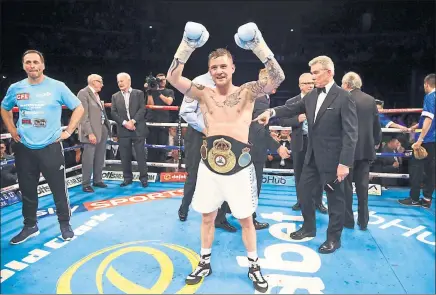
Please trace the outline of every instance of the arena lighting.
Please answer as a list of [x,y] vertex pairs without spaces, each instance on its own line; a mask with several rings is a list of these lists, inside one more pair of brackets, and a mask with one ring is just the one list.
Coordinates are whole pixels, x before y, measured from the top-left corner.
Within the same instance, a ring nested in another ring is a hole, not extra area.
[[152,29],[154,27],[150,25],[149,28]]

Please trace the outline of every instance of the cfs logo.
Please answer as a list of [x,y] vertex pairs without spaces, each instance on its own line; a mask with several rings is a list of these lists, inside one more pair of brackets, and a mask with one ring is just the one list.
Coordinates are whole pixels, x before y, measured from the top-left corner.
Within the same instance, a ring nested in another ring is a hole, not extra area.
[[[161,243],[157,241],[135,241],[115,245],[97,251],[76,262],[63,273],[57,283],[57,294],[89,293],[104,294],[104,285],[108,293],[114,293],[115,289],[127,294],[162,294],[170,287],[170,292],[180,294],[193,294],[201,286],[202,281],[196,285],[185,285],[184,277],[195,269],[199,261],[199,255],[192,250],[175,244]],[[182,261],[183,265],[189,265],[188,269],[182,266],[175,275],[173,261]],[[178,279],[172,285],[173,277]],[[96,279],[90,281],[90,276]],[[182,277],[183,283],[179,282]]]

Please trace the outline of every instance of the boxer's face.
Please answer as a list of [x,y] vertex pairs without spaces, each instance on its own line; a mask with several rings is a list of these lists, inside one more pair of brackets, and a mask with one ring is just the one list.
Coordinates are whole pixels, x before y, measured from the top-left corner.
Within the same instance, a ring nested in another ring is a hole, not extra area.
[[45,68],[45,64],[42,62],[41,58],[38,54],[34,53],[29,53],[23,57],[23,68],[26,72],[29,78],[36,79],[38,79],[42,75]]
[[315,84],[314,86],[318,88],[320,88],[324,87],[330,82],[333,75],[331,70],[324,68],[322,64],[318,63],[311,65],[311,70],[312,78]]
[[233,60],[226,55],[224,55],[216,58],[212,58],[209,62],[209,72],[211,75],[213,80],[217,87],[226,85],[232,82],[232,76],[235,70],[235,67],[233,63]]

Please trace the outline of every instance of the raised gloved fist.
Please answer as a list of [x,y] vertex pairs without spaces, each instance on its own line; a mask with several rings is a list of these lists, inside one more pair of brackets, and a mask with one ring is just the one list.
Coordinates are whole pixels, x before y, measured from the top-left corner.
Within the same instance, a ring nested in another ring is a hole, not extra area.
[[186,63],[192,53],[195,49],[200,47],[204,45],[207,41],[209,37],[209,33],[203,25],[198,23],[192,22],[186,22],[185,28],[182,40],[176,53],[174,57],[181,63]]
[[235,39],[236,44],[240,47],[247,50],[251,50],[259,44],[260,40],[261,38],[262,40],[262,35],[257,26],[255,23],[248,23],[239,27],[237,32],[234,37]]
[[189,46],[193,48],[198,48],[203,46],[207,41],[209,37],[209,33],[205,27],[201,24],[193,22],[187,22],[185,26],[185,28],[183,36],[183,40],[188,43]]
[[234,37],[237,45],[242,48],[248,50],[252,50],[264,64],[268,59],[273,57],[274,55],[271,51],[266,44],[260,31],[255,23],[250,22],[246,24],[239,27],[237,32]]

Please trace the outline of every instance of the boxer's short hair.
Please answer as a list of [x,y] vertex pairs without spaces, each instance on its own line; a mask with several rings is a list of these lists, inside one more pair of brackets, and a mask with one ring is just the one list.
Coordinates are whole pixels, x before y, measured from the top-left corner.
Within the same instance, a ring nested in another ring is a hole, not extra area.
[[28,50],[24,52],[22,56],[22,62],[24,62],[24,57],[29,54],[34,53],[38,55],[39,55],[40,58],[42,63],[44,64],[45,62],[44,57],[42,53],[36,50]]
[[210,53],[208,57],[208,62],[212,59],[214,59],[223,56],[228,56],[233,62],[233,57],[232,55],[227,49],[223,48],[218,48]]

